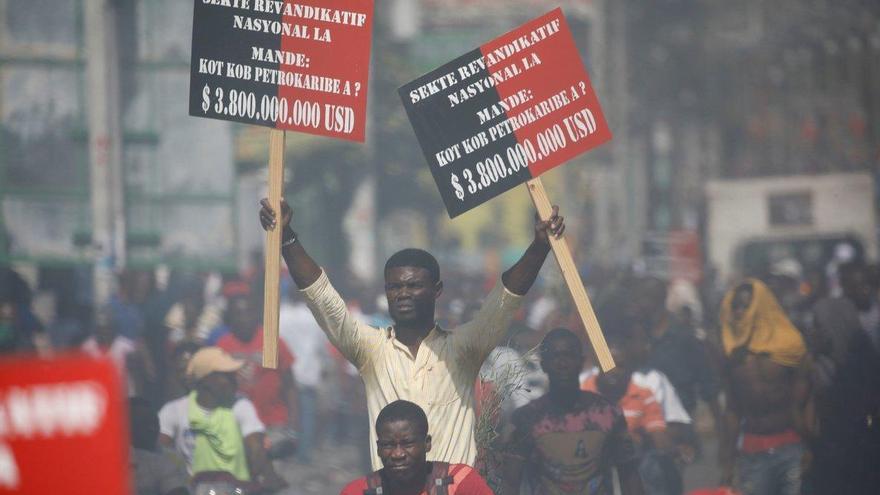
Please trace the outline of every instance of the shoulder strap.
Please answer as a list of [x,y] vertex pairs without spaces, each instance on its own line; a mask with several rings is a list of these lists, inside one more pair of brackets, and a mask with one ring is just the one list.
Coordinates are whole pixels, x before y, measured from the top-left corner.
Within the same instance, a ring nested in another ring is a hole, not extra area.
[[449,495],[448,486],[454,484],[454,479],[449,474],[449,464],[445,462],[433,461],[432,464],[432,471],[429,480],[429,495]]
[[381,472],[379,471],[375,471],[366,476],[367,484],[367,488],[364,492],[364,495],[383,495]]

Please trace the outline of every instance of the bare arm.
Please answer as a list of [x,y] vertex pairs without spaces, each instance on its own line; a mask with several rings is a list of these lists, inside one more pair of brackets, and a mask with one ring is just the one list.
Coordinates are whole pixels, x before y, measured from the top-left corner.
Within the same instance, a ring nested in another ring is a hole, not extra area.
[[244,440],[249,469],[253,478],[258,481],[262,487],[272,490],[280,489],[288,485],[275,471],[273,466],[266,453],[264,446],[264,434],[261,432],[248,435]]
[[[307,303],[317,322],[333,345],[353,364],[360,370],[369,361],[371,348],[382,339],[380,333],[358,323],[347,308],[345,303],[326,278],[322,270],[308,254],[300,242],[297,241],[281,249],[291,276],[298,287],[302,289]],[[278,228],[275,215],[265,199],[261,201],[260,220],[265,230]],[[282,200],[282,220],[279,225],[284,226],[285,232],[282,238],[282,245],[293,233],[288,224],[292,215],[289,206]]]
[[520,295],[526,294],[533,284],[550,250],[549,236],[552,235],[556,238],[560,238],[565,231],[564,218],[558,215],[559,207],[553,205],[551,217],[545,221],[537,220],[535,227],[535,236],[533,241],[521,258],[509,269],[502,276],[502,280],[506,288],[515,294]]
[[[315,282],[321,274],[321,269],[306,251],[300,242],[296,241],[282,249],[282,255],[288,267],[291,276],[298,288],[306,288]],[[272,230],[279,227],[276,214],[269,204],[268,200],[264,198],[259,202],[262,206],[259,215],[262,227],[266,230]],[[283,230],[282,235],[282,243],[296,235],[290,226],[292,211],[286,201],[282,200],[281,204],[282,214],[280,226]]]

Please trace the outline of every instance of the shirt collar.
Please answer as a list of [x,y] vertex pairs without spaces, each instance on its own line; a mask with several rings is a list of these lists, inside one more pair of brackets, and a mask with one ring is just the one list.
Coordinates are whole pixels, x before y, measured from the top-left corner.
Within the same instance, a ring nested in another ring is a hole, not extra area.
[[[445,335],[450,333],[450,331],[442,328],[435,322],[434,326],[427,336],[425,337],[424,341],[430,339],[436,335]],[[385,328],[386,338],[391,339],[396,339],[396,334],[395,329],[393,324]]]

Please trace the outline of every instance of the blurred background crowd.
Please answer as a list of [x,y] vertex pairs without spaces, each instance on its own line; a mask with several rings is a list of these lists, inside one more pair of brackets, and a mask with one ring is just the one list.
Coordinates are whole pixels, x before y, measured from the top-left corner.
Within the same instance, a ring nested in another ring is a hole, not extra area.
[[[848,359],[834,352],[855,328],[880,347],[880,275],[877,268],[877,192],[880,150],[880,4],[867,0],[747,0],[736,3],[711,0],[376,0],[366,144],[287,133],[285,194],[303,243],[317,256],[353,309],[376,326],[388,325],[380,269],[388,255],[405,246],[425,247],[439,259],[446,289],[437,311],[442,326],[468,319],[501,271],[518,257],[530,240],[533,211],[526,191],[512,191],[450,222],[397,97],[398,86],[561,4],[615,137],[611,143],[543,176],[549,192],[566,216],[567,237],[605,332],[612,336],[620,325],[641,327],[637,366],[654,366],[668,375],[693,423],[682,436],[685,485],[712,485],[719,475],[712,448],[721,400],[718,309],[724,292],[749,275],[765,281],[806,340],[817,367],[817,380],[833,386],[833,368]],[[261,315],[263,233],[257,221],[257,200],[264,196],[269,132],[261,128],[187,116],[192,2],[173,0],[0,0],[0,348],[5,353],[32,351],[47,355],[73,349],[110,356],[125,373],[127,395],[140,397],[155,411],[188,392],[184,363],[200,345],[220,345],[246,359]],[[291,287],[282,286],[281,335],[290,352],[290,378],[276,377],[277,397],[251,397],[265,425],[280,424],[280,437],[294,440],[297,452],[276,469],[304,493],[325,493],[367,469],[365,406],[358,374],[330,346]],[[584,334],[555,267],[547,267],[510,332],[509,344],[487,360],[482,379],[488,384],[498,379],[500,363],[518,363],[524,382],[508,399],[518,406],[541,394],[547,383],[530,351],[550,329],[562,326]],[[293,432],[261,407],[280,400],[298,425]]]

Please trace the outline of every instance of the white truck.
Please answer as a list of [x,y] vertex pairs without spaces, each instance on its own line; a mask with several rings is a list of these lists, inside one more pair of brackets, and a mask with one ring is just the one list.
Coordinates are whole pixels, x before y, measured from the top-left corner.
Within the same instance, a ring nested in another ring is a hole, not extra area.
[[835,174],[714,180],[707,183],[705,188],[708,212],[706,227],[708,262],[717,270],[718,280],[726,282],[732,277],[757,274],[782,258],[796,259],[805,269],[823,269],[840,244],[849,244],[856,254],[872,261],[877,259],[877,227],[875,215],[875,188],[873,176],[866,173],[841,173]]

